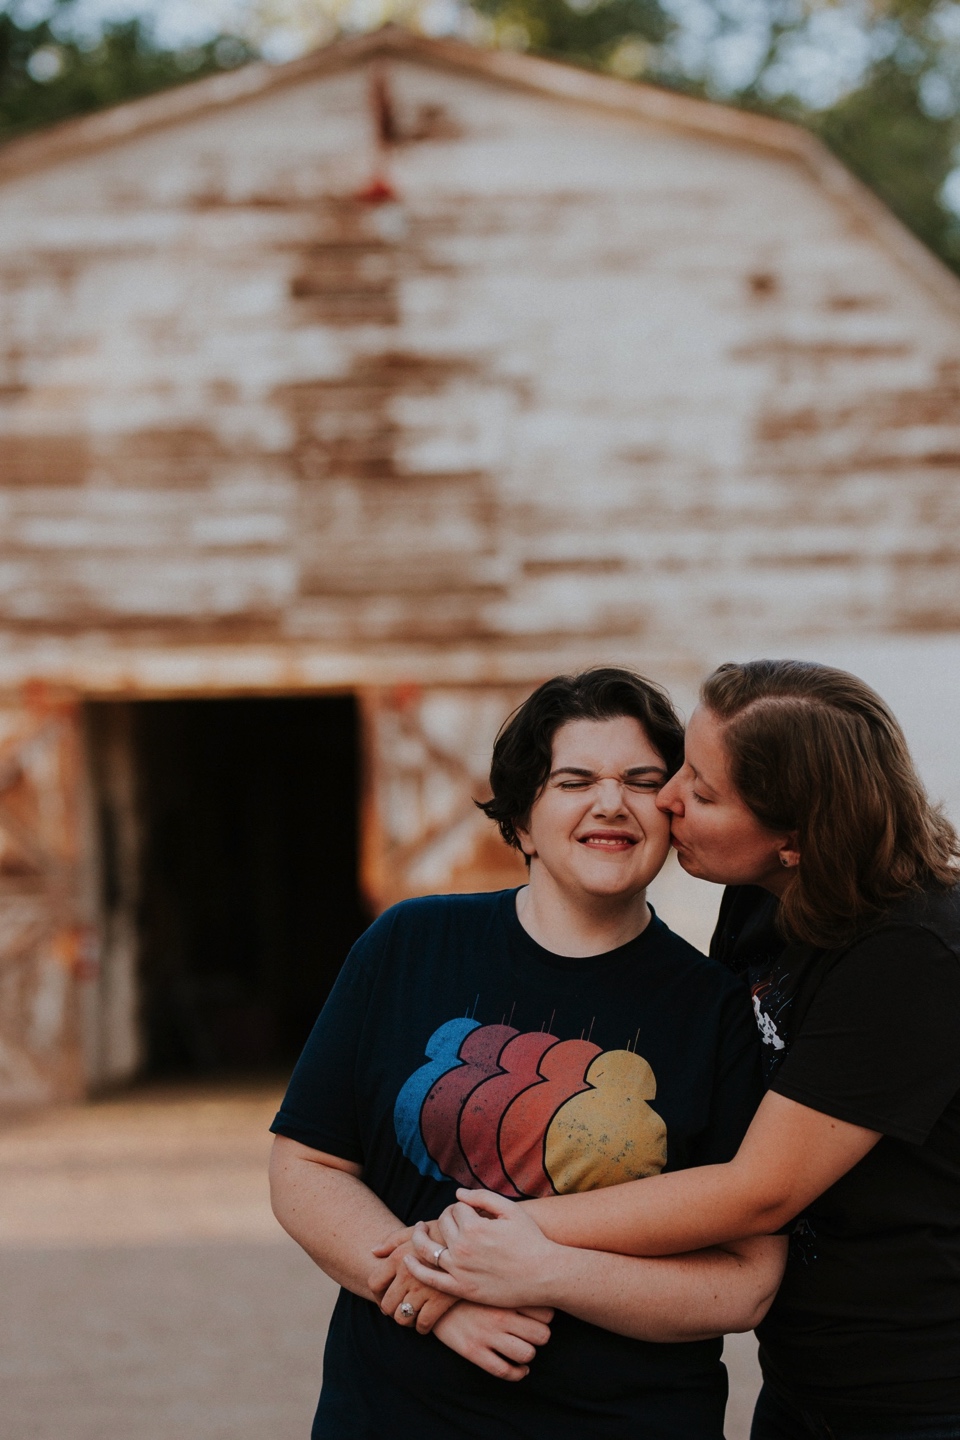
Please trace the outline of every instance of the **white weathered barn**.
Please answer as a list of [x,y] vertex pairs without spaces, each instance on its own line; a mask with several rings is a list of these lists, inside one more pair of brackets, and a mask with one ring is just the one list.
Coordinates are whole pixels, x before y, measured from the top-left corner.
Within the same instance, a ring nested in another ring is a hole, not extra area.
[[517,872],[473,806],[497,724],[531,684],[557,670],[610,659],[633,663],[690,696],[697,675],[733,653],[814,653],[858,667],[905,707],[929,772],[949,791],[960,615],[960,285],[804,131],[773,121],[510,53],[488,53],[390,30],[278,67],[255,65],[6,145],[0,162],[0,1099],[77,1094],[151,1063],[209,1065],[276,1058],[297,1039],[364,911],[409,892],[498,884]]

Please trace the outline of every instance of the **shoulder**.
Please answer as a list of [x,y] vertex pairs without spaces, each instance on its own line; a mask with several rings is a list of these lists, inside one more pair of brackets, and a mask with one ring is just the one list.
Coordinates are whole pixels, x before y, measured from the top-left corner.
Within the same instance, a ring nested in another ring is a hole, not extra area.
[[383,911],[357,940],[341,973],[371,982],[375,976],[384,977],[409,959],[418,963],[453,946],[460,950],[481,942],[487,928],[496,923],[512,891],[459,895],[433,895],[403,900]]
[[744,982],[718,959],[707,956],[670,928],[658,917],[654,918],[651,940],[675,977],[691,988],[691,993],[720,1000],[729,995],[734,995],[742,999],[745,993]]
[[953,1012],[960,1004],[960,889],[936,890],[930,889],[896,903],[874,926],[839,949],[822,951],[809,968],[808,983],[819,1001],[837,1003],[844,994],[859,1006],[867,994],[892,1005],[913,1007],[922,996],[937,997],[937,1003]]
[[391,926],[418,927],[449,923],[467,923],[498,914],[509,896],[514,895],[514,890],[463,894],[444,894],[415,897],[399,902],[383,912],[378,920],[388,922]]
[[869,931],[853,940],[841,953],[867,959],[872,956],[901,954],[906,959],[915,960],[925,956],[947,958],[960,962],[960,885],[948,888],[933,887],[909,896],[896,904]]
[[446,931],[457,931],[495,921],[499,916],[512,891],[501,891],[470,894],[432,895],[407,899],[388,908],[376,919],[362,938],[381,945],[414,937],[421,939],[429,934],[441,935]]
[[915,928],[935,937],[960,957],[960,883],[948,888],[932,887],[906,899],[891,911],[887,923],[901,927]]

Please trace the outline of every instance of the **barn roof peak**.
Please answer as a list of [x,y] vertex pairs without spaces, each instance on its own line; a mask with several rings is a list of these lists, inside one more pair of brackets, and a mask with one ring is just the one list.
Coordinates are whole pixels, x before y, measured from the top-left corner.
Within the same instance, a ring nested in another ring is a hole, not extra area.
[[478,47],[460,40],[428,37],[392,24],[362,36],[337,40],[281,65],[257,62],[50,127],[0,146],[0,182],[81,156],[245,102],[282,88],[346,70],[375,58],[405,59],[468,73],[548,97],[783,156],[802,165],[835,200],[852,211],[855,219],[868,227],[897,258],[954,310],[960,311],[960,286],[955,275],[920,242],[867,187],[857,180],[813,134],[798,125],[681,94],[646,83],[630,81],[519,52]]

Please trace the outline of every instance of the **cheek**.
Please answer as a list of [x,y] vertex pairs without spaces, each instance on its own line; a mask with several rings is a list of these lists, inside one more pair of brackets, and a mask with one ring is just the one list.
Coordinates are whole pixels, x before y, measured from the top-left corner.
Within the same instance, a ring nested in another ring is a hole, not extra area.
[[665,847],[669,847],[671,814],[658,808],[656,800],[652,800],[636,813],[636,817],[648,841],[655,844],[662,843]]
[[741,818],[739,823],[729,825],[723,834],[716,836],[716,849],[721,850],[745,872],[760,874],[769,869],[776,847],[766,834],[758,834],[755,826]]
[[717,805],[702,805],[694,801],[685,811],[684,836],[705,851],[718,851],[741,850],[745,848],[743,830],[739,816],[732,816]]

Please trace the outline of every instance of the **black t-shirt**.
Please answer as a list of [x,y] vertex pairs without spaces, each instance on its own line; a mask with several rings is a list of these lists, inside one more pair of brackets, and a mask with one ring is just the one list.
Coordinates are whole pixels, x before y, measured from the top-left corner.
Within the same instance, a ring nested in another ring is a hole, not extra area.
[[711,953],[749,981],[764,1049],[769,1085],[775,1092],[823,1113],[883,1133],[874,1150],[812,1204],[794,1229],[786,1275],[774,1304],[759,1330],[764,1368],[773,1381],[828,1413],[861,1409],[886,1413],[960,1413],[960,889],[930,891],[895,906],[880,923],[843,949],[830,951],[785,944],[776,927],[776,901],[751,886],[727,891]]
[[[585,1189],[692,1165],[724,1161],[734,1155],[762,1093],[757,1040],[744,985],[654,919],[637,939],[609,953],[585,959],[559,958],[526,934],[516,917],[515,891],[407,901],[383,914],[355,945],[298,1063],[273,1130],[314,1148],[363,1165],[363,1179],[404,1223],[435,1216],[454,1199],[457,1183],[519,1197]],[[399,1430],[420,1440],[459,1437],[541,1440],[709,1434],[720,1440],[725,1387],[718,1341],[655,1345],[621,1337],[561,1314],[523,1382],[507,1385],[466,1362],[432,1337],[423,1338],[382,1316],[374,1304],[342,1291],[330,1329],[314,1437],[372,1440]],[[709,1399],[710,1426],[697,1429],[685,1418],[698,1391]]]

